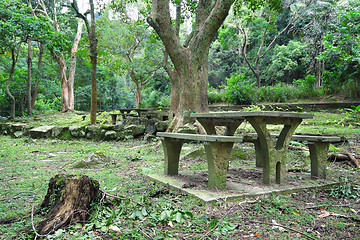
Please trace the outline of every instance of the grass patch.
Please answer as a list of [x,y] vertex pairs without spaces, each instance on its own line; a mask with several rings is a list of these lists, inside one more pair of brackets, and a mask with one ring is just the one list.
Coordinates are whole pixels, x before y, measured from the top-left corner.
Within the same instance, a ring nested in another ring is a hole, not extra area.
[[[30,215],[32,207],[40,204],[45,196],[49,179],[59,173],[72,174],[84,174],[99,181],[101,189],[120,198],[105,197],[100,203],[91,209],[89,220],[83,225],[77,225],[56,231],[47,239],[267,239],[360,239],[360,234],[358,230],[360,205],[359,199],[359,172],[345,163],[333,162],[328,164],[329,177],[340,181],[340,185],[327,189],[316,189],[285,195],[272,195],[264,198],[250,199],[234,202],[221,201],[212,205],[204,206],[199,200],[147,179],[143,173],[163,172],[163,151],[160,141],[147,142],[140,140],[134,140],[123,142],[104,142],[84,140],[69,141],[65,140],[20,138],[16,139],[0,135],[1,144],[0,149],[0,219],[23,216],[18,221],[0,226],[0,239],[26,239],[26,236],[18,235],[19,230],[32,225]],[[353,124],[355,131],[348,130],[349,125],[342,126],[340,114],[316,113],[314,119],[308,120],[298,128],[300,132],[315,133],[317,128],[335,129],[331,134],[341,134],[355,143],[359,143],[358,128]],[[244,165],[252,167],[255,161],[254,150],[251,144],[239,145],[230,164],[230,168],[236,168]],[[300,151],[292,151],[287,160],[289,168],[307,171],[310,163],[306,154]],[[182,168],[191,170],[206,169],[206,161],[201,157],[181,159]],[[71,168],[72,164],[88,158],[98,152],[108,160],[83,168]],[[185,145],[186,149],[183,154],[189,153],[200,146],[191,142]],[[344,144],[336,146],[339,151],[350,151],[352,146]],[[322,217],[324,211],[339,214]],[[41,217],[35,216],[33,223],[41,222]],[[338,178],[346,176],[346,180]]]

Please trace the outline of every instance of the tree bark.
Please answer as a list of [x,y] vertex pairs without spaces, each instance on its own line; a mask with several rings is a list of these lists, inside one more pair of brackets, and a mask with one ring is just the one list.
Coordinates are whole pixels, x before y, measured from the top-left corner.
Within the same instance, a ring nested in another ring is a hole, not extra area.
[[96,124],[97,102],[97,88],[96,81],[97,59],[97,45],[98,41],[96,37],[95,13],[93,0],[89,0],[91,20],[91,24],[90,25],[85,15],[80,13],[77,5],[75,0],[71,4],[71,5],[76,12],[77,17],[78,17],[84,20],[87,29],[88,37],[90,45],[90,49],[91,71],[91,96],[90,119],[90,124],[94,125]]
[[28,50],[27,67],[28,67],[27,72],[28,77],[27,86],[27,106],[28,116],[30,117],[32,116],[31,99],[31,94],[32,70],[32,59],[31,54],[32,52],[31,47],[32,41],[30,40],[28,40]]
[[[100,194],[98,181],[92,179],[84,175],[57,175],[50,179],[47,193],[42,203],[36,213],[45,213],[46,219],[37,224],[35,228],[38,235],[45,235],[50,234],[61,228],[63,228],[70,224],[76,223],[80,223],[84,224],[89,214],[89,209],[91,208],[91,204],[96,203],[99,199]],[[33,229],[27,229],[28,232],[32,233]]]
[[89,0],[90,7],[91,21],[91,25],[90,27],[86,19],[86,17],[84,20],[86,24],[87,28],[89,41],[90,45],[90,49],[91,69],[91,99],[90,120],[90,124],[94,125],[96,124],[97,104],[97,87],[96,80],[97,58],[97,44],[95,18],[95,13],[93,0]]
[[[57,54],[51,50],[52,57],[57,61],[59,65],[59,69],[61,86],[61,98],[62,112],[66,112],[70,110],[74,110],[74,88],[73,90],[75,72],[76,64],[76,54],[79,42],[80,42],[83,24],[82,20],[79,20],[78,25],[76,36],[74,40],[73,45],[71,52],[71,56],[69,73],[69,77],[67,77],[67,67],[65,59],[63,52]],[[55,32],[60,32],[60,28],[57,20],[57,16],[55,8],[54,11],[54,19],[51,19],[47,12],[46,7],[43,1],[44,0],[40,0],[40,5],[43,10],[36,9],[36,11],[41,13],[45,15],[49,20],[55,28]]]
[[21,44],[21,42],[18,46],[18,49],[15,48],[11,49],[12,61],[12,63],[8,80],[5,83],[5,90],[8,97],[10,98],[11,102],[11,106],[10,119],[14,119],[15,117],[15,104],[16,102],[14,97],[11,93],[9,87],[9,85],[12,79],[13,75],[15,71],[15,67],[17,62],[20,50]]
[[[38,64],[39,78],[42,78],[42,61],[44,50],[43,44],[39,43],[39,55]],[[34,109],[34,107],[36,100],[38,92],[39,83],[39,79],[38,79],[35,84],[32,95],[31,104],[31,109]]]
[[73,42],[73,46],[71,50],[71,54],[70,65],[68,80],[67,84],[68,90],[69,108],[70,110],[74,110],[74,83],[76,67],[76,55],[78,48],[79,43],[81,39],[82,30],[84,21],[82,20],[84,19],[79,18],[77,32],[75,38]]
[[69,103],[69,93],[68,82],[66,72],[67,74],[67,68],[63,53],[59,54],[61,55],[56,55],[53,51],[52,54],[52,55],[54,59],[58,62],[59,68],[60,77],[61,89],[61,98],[62,112],[66,112],[70,110]]
[[[176,132],[179,127],[188,122],[192,121],[187,114],[194,111],[199,112],[208,112],[207,90],[208,86],[208,71],[207,66],[209,47],[218,29],[225,19],[234,0],[199,0],[198,7],[196,13],[195,25],[188,42],[184,47],[177,36],[177,31],[172,27],[170,15],[169,0],[152,0],[151,16],[147,19],[149,23],[155,30],[161,39],[165,46],[166,50],[174,65],[172,84],[172,97],[171,108],[175,115],[168,130]],[[173,102],[178,99],[178,102]]]

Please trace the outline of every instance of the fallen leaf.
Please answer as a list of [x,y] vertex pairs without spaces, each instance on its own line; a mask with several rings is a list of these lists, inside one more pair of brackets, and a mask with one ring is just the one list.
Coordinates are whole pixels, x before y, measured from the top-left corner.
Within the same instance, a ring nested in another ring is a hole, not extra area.
[[273,225],[272,229],[276,229],[280,231],[280,232],[284,232],[287,230],[282,227],[280,225],[279,227],[275,220],[272,220],[272,224],[274,224],[274,227]]
[[109,225],[108,229],[109,228],[111,230],[118,232],[120,232],[120,228],[115,225]]
[[342,215],[333,212],[329,212],[325,210],[320,211],[323,213],[317,216],[318,218],[322,218],[330,216],[340,216]]

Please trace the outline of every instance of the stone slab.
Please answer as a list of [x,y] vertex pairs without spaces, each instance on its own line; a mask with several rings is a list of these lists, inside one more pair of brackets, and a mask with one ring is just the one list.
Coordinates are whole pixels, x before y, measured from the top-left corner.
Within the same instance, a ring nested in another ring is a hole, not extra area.
[[[227,189],[224,191],[210,191],[204,186],[198,187],[199,183],[206,185],[207,181],[206,171],[193,171],[191,172],[182,172],[177,176],[169,176],[159,173],[155,173],[145,174],[150,179],[171,187],[187,194],[195,196],[205,203],[215,203],[221,201],[234,201],[247,198],[264,197],[267,195],[276,194],[287,194],[307,190],[305,189],[322,188],[326,188],[338,184],[336,181],[319,179],[310,179],[310,174],[306,174],[305,179],[297,179],[293,176],[298,184],[280,185],[277,184],[269,186],[242,179],[235,181],[227,181]],[[229,171],[228,178],[229,180],[231,177],[231,171]]]
[[292,112],[272,111],[239,111],[237,112],[221,112],[199,113],[192,113],[191,112],[190,117],[203,118],[226,118],[257,117],[272,117],[291,118],[299,118],[304,119],[313,118],[313,114],[305,113]]
[[33,138],[47,138],[51,136],[51,132],[54,127],[55,129],[55,126],[39,126],[41,127],[37,127],[30,130],[30,136]]

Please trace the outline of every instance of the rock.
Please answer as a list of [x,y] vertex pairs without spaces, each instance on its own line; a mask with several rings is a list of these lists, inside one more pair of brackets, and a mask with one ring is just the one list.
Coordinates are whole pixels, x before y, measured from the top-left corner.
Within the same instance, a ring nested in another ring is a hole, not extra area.
[[110,131],[106,131],[104,134],[104,138],[105,140],[109,140],[116,139],[117,137],[117,132],[112,130]]
[[18,138],[22,137],[24,134],[24,132],[22,131],[17,131],[12,134],[14,136],[12,137]]
[[134,137],[141,136],[139,135],[144,135],[145,131],[145,126],[143,125],[131,125],[126,127],[125,126],[124,131],[125,137],[128,136],[132,135]]
[[84,130],[84,127],[79,126],[77,127],[69,127],[70,134],[75,137],[85,137],[86,134]]
[[51,137],[52,133],[52,131],[55,126],[39,126],[41,127],[37,127],[30,130],[30,136],[33,138],[47,138]]
[[109,157],[103,152],[96,152],[92,154],[88,157],[89,158],[77,162],[71,165],[72,168],[87,168],[96,165],[106,163],[110,161]]
[[26,125],[27,124],[10,124],[10,126],[9,126],[14,132],[17,131],[23,131],[25,129]]
[[179,128],[178,133],[185,133],[192,134],[196,134],[198,133],[198,129],[194,126],[190,124],[186,124],[181,128]]
[[162,132],[166,131],[170,123],[169,121],[159,121],[155,123],[155,127],[157,131]]
[[126,117],[128,118],[124,119],[122,123],[125,125],[138,125],[142,124],[142,121],[147,120],[146,118],[144,119],[145,118],[133,117]]
[[101,135],[101,129],[102,131],[101,127],[100,127],[96,125],[89,125],[91,126],[86,126],[85,129],[86,133],[86,137],[90,139],[100,139]]
[[114,126],[114,130],[117,131],[123,131],[124,129],[124,123],[119,123],[121,124],[117,124]]
[[105,124],[101,125],[101,127],[102,129],[110,131],[110,130],[114,130],[114,125],[110,125]]
[[149,119],[145,124],[145,130],[147,134],[155,135],[156,131],[156,129],[155,124],[159,121],[155,119]]
[[66,139],[68,140],[72,139],[72,136],[70,132],[68,127],[61,127],[55,126],[52,131],[52,133],[51,137],[56,138],[62,139]]

